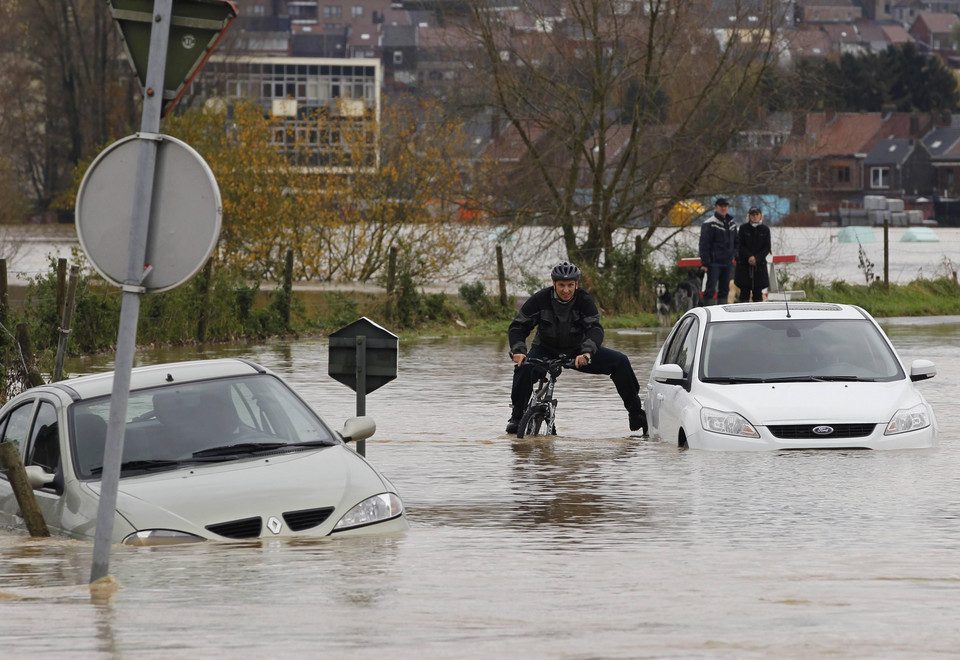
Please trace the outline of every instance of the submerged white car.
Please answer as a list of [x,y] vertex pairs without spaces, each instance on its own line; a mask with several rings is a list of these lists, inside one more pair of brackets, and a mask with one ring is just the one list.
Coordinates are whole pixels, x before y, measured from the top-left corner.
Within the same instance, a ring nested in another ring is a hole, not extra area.
[[[336,433],[277,375],[259,365],[238,358],[143,366],[132,371],[113,538],[116,543],[147,545],[212,540],[300,537],[401,531],[409,528],[402,503],[393,485],[346,443],[371,437],[376,427],[371,417],[352,418]],[[33,388],[9,401],[0,411],[0,440],[14,442],[19,448],[36,499],[51,533],[82,539],[94,539],[113,376],[107,372]],[[22,526],[19,508],[7,475],[0,473],[0,525]]]
[[907,371],[883,330],[865,310],[853,305],[805,302],[764,302],[693,308],[678,320],[658,354],[651,373],[645,404],[651,437],[683,447],[717,450],[831,449],[848,448],[881,449],[928,448],[938,445],[938,428],[934,412],[914,383],[936,375],[933,362],[915,359]]

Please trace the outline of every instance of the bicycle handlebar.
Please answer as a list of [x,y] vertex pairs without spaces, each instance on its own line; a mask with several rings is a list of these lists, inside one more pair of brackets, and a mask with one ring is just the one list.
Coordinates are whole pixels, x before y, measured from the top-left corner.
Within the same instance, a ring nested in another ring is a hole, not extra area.
[[529,363],[545,367],[549,372],[553,372],[554,369],[563,368],[575,368],[575,358],[571,358],[564,355],[558,356],[560,357],[550,359],[536,358],[526,358],[525,363]]

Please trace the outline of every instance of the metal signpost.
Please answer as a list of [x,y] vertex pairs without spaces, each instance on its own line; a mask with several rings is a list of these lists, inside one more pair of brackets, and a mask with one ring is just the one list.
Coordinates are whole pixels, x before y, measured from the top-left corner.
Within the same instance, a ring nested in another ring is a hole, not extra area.
[[[174,97],[165,105],[164,95],[169,86],[165,75],[175,0],[140,0],[137,7],[129,7],[131,0],[112,0],[111,9],[123,32],[128,51],[143,50],[143,38],[131,40],[123,21],[149,26],[146,63],[130,56],[143,85],[143,107],[139,134],[109,147],[86,173],[77,202],[77,227],[81,245],[99,272],[123,289],[112,394],[104,455],[91,578],[92,582],[108,574],[132,368],[135,352],[140,296],[149,290],[162,290],[174,287],[190,278],[206,262],[219,234],[221,208],[219,194],[211,172],[201,190],[189,198],[198,204],[178,210],[179,225],[159,227],[151,233],[151,221],[163,216],[158,211],[178,196],[165,189],[174,178],[178,164],[192,163],[195,172],[206,167],[188,146],[158,134],[162,112],[170,109],[189,80],[178,81]],[[205,10],[216,4],[222,15],[217,37],[208,39],[206,49],[195,49],[198,41],[183,34],[175,51],[191,51],[196,64],[188,72],[194,76],[223,31],[236,15],[236,7],[224,0],[177,0],[177,8],[203,5]],[[199,250],[186,242],[197,239],[194,234],[176,235],[188,224],[200,225],[199,235],[210,238]],[[135,161],[135,175],[128,182],[118,175],[129,170]],[[124,245],[122,230],[119,244],[110,241],[123,228],[130,229]],[[209,22],[194,29],[210,28]],[[157,160],[168,151],[172,156]],[[111,186],[107,185],[113,175],[117,175]]]
[[[331,377],[356,391],[356,416],[365,416],[365,395],[396,378],[398,361],[398,337],[367,318],[362,318],[330,334],[329,339],[329,349],[328,372]],[[357,452],[365,457],[365,440],[359,440],[357,444]]]

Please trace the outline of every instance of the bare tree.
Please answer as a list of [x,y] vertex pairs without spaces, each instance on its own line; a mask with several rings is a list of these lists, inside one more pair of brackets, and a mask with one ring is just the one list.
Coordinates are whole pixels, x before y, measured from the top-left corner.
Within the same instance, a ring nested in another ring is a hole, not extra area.
[[511,10],[474,3],[462,28],[482,54],[480,61],[464,67],[465,88],[483,94],[476,99],[503,120],[504,127],[489,153],[501,162],[503,175],[491,197],[503,203],[500,212],[524,221],[557,225],[570,258],[590,268],[607,268],[618,228],[643,226],[642,242],[650,243],[657,227],[668,226],[669,209],[689,198],[732,192],[721,187],[724,152],[731,139],[762,112],[759,95],[763,73],[777,64],[779,31],[788,4],[778,0],[639,0],[559,0],[554,4],[523,0]]
[[136,125],[136,97],[129,65],[121,54],[121,44],[107,5],[101,0],[33,0],[3,3],[0,18],[4,21],[2,55],[6,72],[0,79],[0,151],[16,170],[22,187],[38,210],[46,210],[60,192],[70,187],[72,170],[77,163],[109,142],[131,132]]

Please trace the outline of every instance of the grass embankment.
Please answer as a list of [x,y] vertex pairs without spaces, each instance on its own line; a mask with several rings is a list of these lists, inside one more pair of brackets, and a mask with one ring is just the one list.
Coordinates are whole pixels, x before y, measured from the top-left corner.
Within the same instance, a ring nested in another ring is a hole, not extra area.
[[950,278],[916,280],[907,284],[884,286],[882,282],[876,281],[869,285],[854,285],[844,282],[835,282],[828,284],[818,284],[807,278],[796,283],[792,288],[802,288],[806,293],[806,299],[812,301],[825,301],[858,305],[875,317],[960,315],[960,283]]
[[[808,278],[791,284],[790,290],[804,290],[806,301],[851,304],[859,306],[875,317],[943,316],[960,315],[960,284],[951,279],[918,280],[902,285],[893,284],[886,288],[880,281],[869,285],[857,285],[839,281],[827,284],[819,284]],[[505,334],[510,320],[505,312],[498,318],[481,318],[471,314],[469,310],[463,310],[463,315],[456,317],[466,326],[447,320],[427,322],[416,328],[401,329],[400,336],[477,336]],[[651,328],[660,327],[656,313],[638,312],[626,314],[603,314],[603,325],[607,330],[644,327]]]

